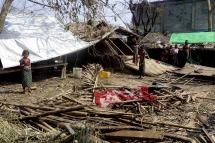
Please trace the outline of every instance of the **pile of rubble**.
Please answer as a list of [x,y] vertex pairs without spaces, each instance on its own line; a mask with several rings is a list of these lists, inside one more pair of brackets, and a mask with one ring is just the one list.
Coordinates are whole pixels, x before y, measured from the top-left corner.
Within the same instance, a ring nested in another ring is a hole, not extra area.
[[[209,129],[205,124],[198,115],[198,119],[202,124],[198,126],[189,126],[184,124],[187,120],[185,113],[188,111],[182,107],[189,103],[195,102],[202,96],[195,96],[195,93],[188,92],[177,86],[154,83],[148,87],[144,85],[141,87],[136,88],[115,86],[106,86],[101,84],[98,79],[98,74],[102,67],[96,64],[94,65],[88,65],[83,74],[82,87],[77,87],[68,91],[48,99],[45,99],[34,104],[20,104],[1,102],[1,110],[13,112],[17,115],[11,121],[20,121],[42,131],[57,133],[48,141],[51,142],[60,139],[62,143],[73,142],[127,142],[181,142],[190,142],[194,143],[202,140],[206,142],[213,142],[213,136],[209,134]],[[177,120],[175,116],[177,113],[185,117]],[[99,106],[104,104],[108,106]]]

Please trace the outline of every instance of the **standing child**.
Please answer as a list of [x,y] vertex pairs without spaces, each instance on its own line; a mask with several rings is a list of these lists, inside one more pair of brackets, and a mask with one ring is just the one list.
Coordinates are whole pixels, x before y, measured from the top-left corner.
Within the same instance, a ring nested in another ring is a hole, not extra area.
[[26,88],[30,94],[31,92],[32,76],[31,66],[31,62],[29,58],[29,52],[28,50],[24,50],[22,54],[22,58],[23,57],[20,61],[20,65],[22,69],[22,83],[23,91],[24,95],[26,91]]

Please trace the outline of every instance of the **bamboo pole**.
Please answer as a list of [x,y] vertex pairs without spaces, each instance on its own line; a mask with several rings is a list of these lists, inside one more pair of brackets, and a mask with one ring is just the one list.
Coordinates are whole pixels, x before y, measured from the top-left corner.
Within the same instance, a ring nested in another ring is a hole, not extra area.
[[76,106],[63,109],[56,110],[52,111],[44,112],[45,113],[36,114],[32,115],[19,118],[19,120],[27,120],[35,118],[44,117],[45,116],[52,115],[60,113],[63,113],[76,110],[79,110],[85,107],[84,105],[80,105]]

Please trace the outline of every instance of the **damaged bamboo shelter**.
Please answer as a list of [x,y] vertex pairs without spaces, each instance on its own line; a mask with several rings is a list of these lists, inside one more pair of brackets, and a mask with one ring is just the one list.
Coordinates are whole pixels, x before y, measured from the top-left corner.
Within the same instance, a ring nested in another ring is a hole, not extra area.
[[[130,38],[137,35],[124,28],[113,28],[102,22],[93,26],[85,26],[92,35],[90,36],[81,31],[87,30],[76,27],[78,38],[73,36],[67,41],[69,46],[74,46],[74,49],[66,47],[60,47],[59,52],[64,49],[69,51],[59,54],[63,56],[67,55],[66,63],[80,62],[84,68],[82,75],[82,79],[78,79],[81,84],[55,95],[49,98],[42,98],[33,103],[25,103],[21,104],[0,100],[0,108],[2,116],[10,116],[8,122],[25,126],[38,132],[32,132],[40,136],[44,133],[50,133],[46,136],[42,136],[42,138],[48,137],[48,140],[41,140],[41,142],[60,142],[65,143],[76,142],[80,143],[95,142],[103,142],[107,143],[120,142],[159,142],[196,143],[201,142],[205,143],[210,142],[214,142],[213,124],[206,120],[200,113],[198,102],[201,99],[214,101],[214,98],[207,97],[209,92],[189,91],[183,88],[178,84],[187,85],[192,83],[198,79],[187,77],[190,75],[202,73],[205,68],[192,67],[189,71],[182,72],[182,76],[175,78],[172,73],[177,72],[176,68],[161,62],[151,59],[146,60],[146,70],[148,75],[153,76],[161,75],[152,84],[136,86],[107,85],[99,78],[102,68],[117,68],[122,69],[126,67],[137,71],[138,66],[131,63],[131,57],[133,54],[133,50],[126,41]],[[21,134],[14,133],[16,142],[22,142],[28,140],[31,136],[31,140],[38,142],[36,135],[29,134],[29,131],[22,130]],[[43,56],[33,50],[32,45],[32,58],[36,65],[41,63],[34,59],[40,57],[42,62],[44,61]],[[12,40],[21,51],[23,46],[21,38]],[[5,57],[1,56],[3,67],[9,67],[5,62]],[[58,40],[54,39],[58,44],[62,44]],[[70,40],[74,39],[75,37],[75,44]],[[63,37],[63,32],[58,34]],[[214,71],[208,71],[210,75]],[[128,81],[127,76],[124,82]],[[68,32],[69,36],[73,33]],[[17,60],[14,64],[18,65]],[[69,43],[73,43],[75,45],[70,45]],[[91,62],[94,64],[86,64]],[[68,28],[73,31],[71,27]],[[16,131],[20,130],[16,128]]]
[[[23,18],[23,15],[17,15],[17,24],[13,20],[15,16],[9,15],[7,19],[11,26],[11,31],[20,34],[15,35],[8,33],[7,29],[0,35],[2,38],[0,41],[2,46],[0,56],[2,67],[0,71],[1,74],[20,71],[19,67],[19,62],[21,53],[24,49],[28,49],[30,52],[30,57],[33,63],[32,70],[54,67],[59,67],[61,70],[61,77],[66,77],[66,67],[71,67],[85,65],[88,63],[99,63],[105,68],[113,68],[119,70],[129,67],[131,69],[137,71],[138,67],[131,62],[131,57],[134,52],[129,43],[129,39],[132,37],[139,37],[136,34],[122,27],[112,27],[102,21],[94,25],[84,24],[85,23],[67,25],[68,32],[65,32],[61,25],[56,20],[51,17],[45,16],[39,16]],[[155,75],[163,73],[167,71],[175,70],[175,68],[160,62],[157,62],[152,59],[146,59],[146,74],[151,75]],[[40,24],[36,26],[41,30],[31,30],[38,23]],[[53,23],[47,27],[47,23],[51,23]],[[16,28],[18,23],[19,29],[17,30]],[[32,34],[28,34],[30,30]]]
[[[75,33],[81,38],[88,41],[93,41],[99,39],[100,41],[96,44],[90,48],[88,50],[88,56],[87,61],[89,61],[92,63],[97,63],[101,64],[105,68],[113,68],[119,70],[125,69],[126,68],[134,71],[137,72],[139,67],[138,65],[133,64],[132,59],[133,54],[134,56],[134,48],[133,50],[129,43],[130,42],[129,40],[135,37],[139,37],[139,36],[132,32],[124,28],[120,27],[115,28],[110,26],[103,22],[96,24],[93,28],[90,29],[89,26],[81,24],[81,25],[74,24],[69,27],[70,30]],[[166,72],[176,70],[176,68],[167,64],[151,59],[146,59],[146,74],[150,76],[158,75]],[[88,29],[90,34],[86,34],[85,30],[86,31],[88,31]]]

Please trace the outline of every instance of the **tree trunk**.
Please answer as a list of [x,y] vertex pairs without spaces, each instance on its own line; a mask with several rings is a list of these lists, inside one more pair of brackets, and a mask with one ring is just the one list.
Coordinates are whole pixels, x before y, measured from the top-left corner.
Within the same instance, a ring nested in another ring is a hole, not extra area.
[[208,31],[212,31],[213,29],[213,13],[212,9],[211,0],[207,0],[208,6]]
[[0,33],[3,31],[5,20],[11,5],[13,1],[14,0],[4,0],[4,3],[1,10],[0,17]]

